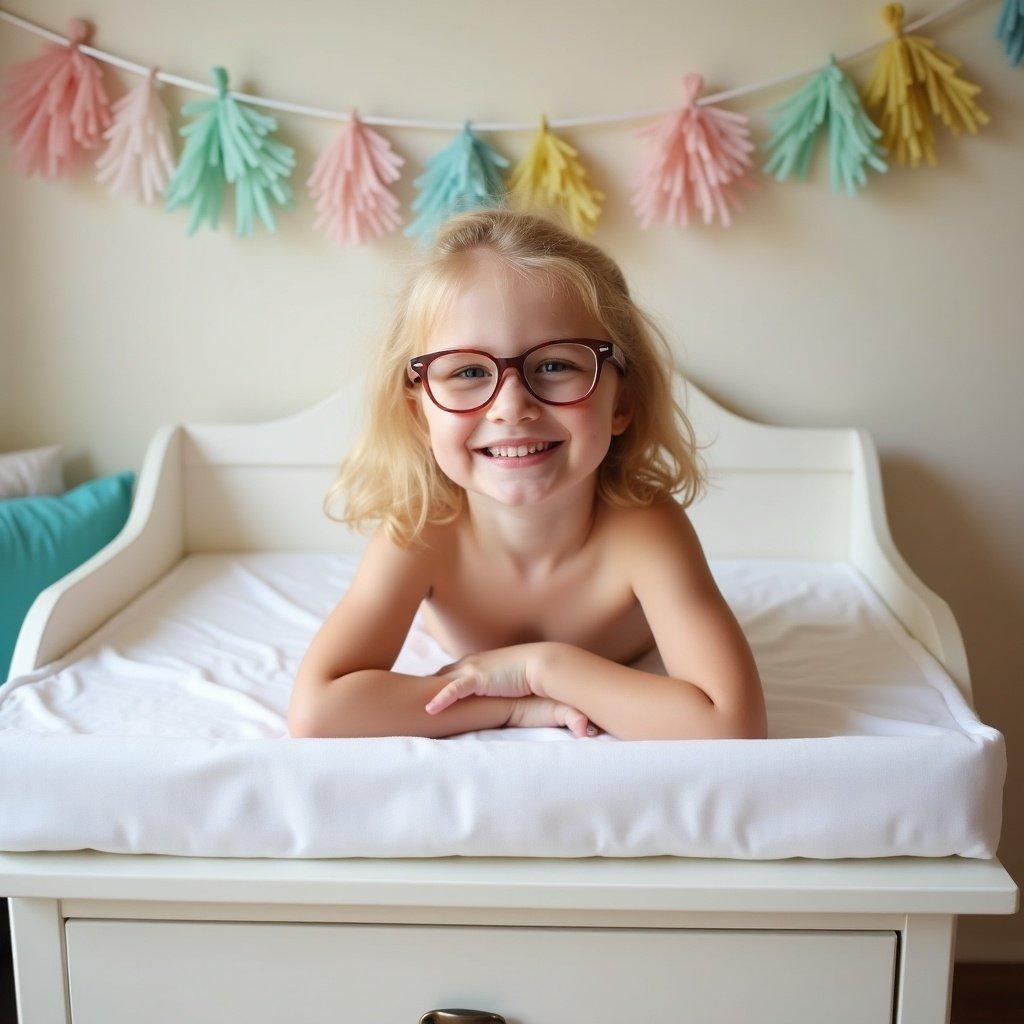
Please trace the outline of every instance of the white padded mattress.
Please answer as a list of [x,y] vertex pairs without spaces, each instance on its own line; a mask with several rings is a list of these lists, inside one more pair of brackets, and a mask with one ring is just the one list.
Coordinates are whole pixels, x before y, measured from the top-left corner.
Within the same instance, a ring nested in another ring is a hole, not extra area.
[[[992,858],[999,838],[1006,759],[1003,734],[981,723],[944,670],[898,623],[856,570],[844,563],[752,559],[711,561],[713,573],[751,643],[766,688],[768,740],[623,741],[607,734],[577,740],[565,729],[495,729],[440,739],[413,737],[292,739],[285,728],[291,683],[307,644],[354,576],[358,555],[273,552],[190,555],[66,657],[0,686],[0,849],[11,851],[93,849],[110,852],[242,857],[615,856],[669,855],[752,859],[915,856]],[[424,676],[454,658],[427,636],[417,615],[394,670]],[[656,653],[634,664],[648,671],[665,672]]]

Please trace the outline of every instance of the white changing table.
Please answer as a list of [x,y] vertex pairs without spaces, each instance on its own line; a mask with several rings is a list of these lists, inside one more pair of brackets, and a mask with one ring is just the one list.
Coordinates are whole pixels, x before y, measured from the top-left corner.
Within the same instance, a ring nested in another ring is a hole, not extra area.
[[[512,1024],[638,1020],[767,1024],[939,1024],[948,1020],[956,914],[1013,914],[1019,890],[998,861],[955,857],[752,861],[685,858],[451,858],[290,860],[121,855],[89,851],[0,853],[0,893],[9,896],[19,1014],[23,1024],[251,1021],[415,1022],[432,1010],[449,1009],[435,1021],[505,1020]],[[260,425],[171,426],[156,433],[145,458],[130,519],[118,539],[38,597],[21,630],[10,673],[17,676],[60,658],[192,551],[338,550],[341,529],[321,515],[321,500],[360,421],[359,380],[304,412]],[[858,568],[908,631],[944,666],[970,702],[970,679],[960,632],[948,606],[916,577],[895,549],[886,523],[877,454],[863,430],[788,428],[757,424],[735,416],[680,379],[678,392],[707,451],[713,486],[690,513],[708,556],[846,559]]]

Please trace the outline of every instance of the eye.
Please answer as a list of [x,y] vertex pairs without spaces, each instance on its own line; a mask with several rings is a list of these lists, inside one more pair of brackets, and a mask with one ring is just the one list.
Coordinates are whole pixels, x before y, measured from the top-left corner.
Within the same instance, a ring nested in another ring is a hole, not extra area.
[[538,364],[537,370],[547,372],[543,368],[554,366],[566,367],[572,369],[576,369],[577,367],[567,361],[550,359]]
[[[463,374],[470,373],[473,371],[479,371],[480,374],[486,376],[487,372],[485,368],[478,366],[473,366],[469,367],[465,367],[451,375],[456,378],[462,377]],[[471,379],[466,376],[461,379]]]

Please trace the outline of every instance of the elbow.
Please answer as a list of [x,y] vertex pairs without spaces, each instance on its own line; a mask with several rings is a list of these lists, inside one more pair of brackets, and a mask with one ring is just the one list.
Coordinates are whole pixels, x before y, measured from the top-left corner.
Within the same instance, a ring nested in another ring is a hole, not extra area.
[[746,708],[737,712],[724,709],[718,709],[718,719],[721,724],[722,732],[718,738],[760,740],[767,739],[767,726],[766,711],[763,703],[754,708]]
[[768,738],[766,724],[762,722],[759,724],[742,724],[732,732],[729,738],[754,740],[764,740]]
[[690,710],[668,727],[674,734],[663,738],[690,739],[738,739],[751,740],[767,738],[767,724],[765,707],[763,701],[751,705],[747,704],[738,705],[716,702],[705,693],[706,704],[701,710],[701,715],[697,719]]
[[613,733],[622,739],[699,740],[744,739],[767,739],[767,730],[764,715],[748,709],[739,712],[715,705],[709,700],[706,712],[697,719],[689,709],[682,716],[663,716],[655,723],[649,723],[649,727],[640,735],[625,735]]
[[[700,738],[721,740],[728,739],[741,739],[745,740],[766,739],[766,728],[748,717],[735,715],[722,710],[716,710],[713,714],[711,723]],[[680,734],[679,738],[694,738],[691,724],[689,729]]]
[[321,736],[321,724],[314,712],[307,704],[297,704],[293,702],[288,712],[287,721],[288,734],[290,738],[316,738]]
[[325,718],[323,711],[326,684],[319,681],[311,682],[309,678],[300,676],[295,680],[286,722],[289,738],[322,738],[327,735]]
[[288,735],[292,738],[347,738],[367,735],[361,730],[360,693],[358,683],[350,685],[350,677],[342,676],[332,680],[311,679],[307,677],[296,678],[287,718]]

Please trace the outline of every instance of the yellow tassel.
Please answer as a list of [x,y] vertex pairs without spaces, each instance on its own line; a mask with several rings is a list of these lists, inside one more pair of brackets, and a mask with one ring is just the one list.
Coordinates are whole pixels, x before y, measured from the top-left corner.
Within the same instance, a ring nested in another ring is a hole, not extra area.
[[902,34],[904,9],[900,3],[889,3],[883,10],[883,15],[894,37],[880,51],[864,96],[865,103],[874,107],[884,101],[881,123],[884,145],[899,163],[918,166],[923,155],[931,166],[936,166],[933,129],[927,112],[926,97],[933,113],[939,116],[956,136],[965,128],[975,135],[979,124],[988,123],[989,117],[972,99],[982,88],[959,77],[954,72],[963,62],[936,48],[933,40],[920,36]]
[[586,170],[577,158],[577,150],[550,132],[546,118],[542,114],[539,131],[530,149],[511,174],[509,180],[510,200],[522,210],[546,206],[559,206],[566,212],[575,231],[581,235],[593,232],[605,194],[588,183]]

